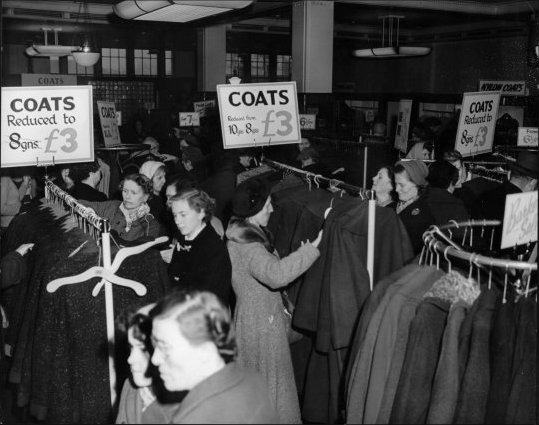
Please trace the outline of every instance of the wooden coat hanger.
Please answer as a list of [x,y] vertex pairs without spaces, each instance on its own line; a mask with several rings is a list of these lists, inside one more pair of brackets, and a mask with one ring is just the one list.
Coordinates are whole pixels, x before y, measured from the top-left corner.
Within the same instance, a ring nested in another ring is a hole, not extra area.
[[137,246],[120,249],[116,255],[109,269],[102,266],[94,266],[82,273],[72,276],[55,279],[47,284],[46,288],[48,292],[53,293],[62,286],[83,282],[95,277],[101,277],[102,279],[93,289],[92,294],[95,298],[103,286],[105,281],[132,289],[137,295],[142,296],[146,294],[147,290],[145,286],[138,282],[118,276],[115,274],[124,260],[128,257],[142,252],[154,245],[168,241],[168,237],[164,236],[154,240]]

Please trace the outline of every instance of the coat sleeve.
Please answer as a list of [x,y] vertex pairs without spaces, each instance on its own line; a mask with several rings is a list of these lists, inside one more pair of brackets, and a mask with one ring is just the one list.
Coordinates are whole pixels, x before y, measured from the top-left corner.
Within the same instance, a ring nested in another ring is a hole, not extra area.
[[266,250],[264,246],[260,244],[253,244],[252,250],[249,250],[248,267],[251,274],[259,281],[269,287],[275,289],[283,287],[287,285],[302,274],[313,264],[320,254],[319,250],[309,243],[306,243],[294,252],[281,259]]
[[9,184],[10,182],[8,177],[3,177],[1,181],[1,188],[0,192],[1,204],[1,215],[12,216],[16,215],[19,211],[21,206],[20,202],[20,198],[17,199],[18,202],[13,203],[9,203],[8,195],[10,191]]
[[23,256],[16,251],[12,251],[7,254],[0,260],[1,280],[1,288],[4,289],[9,287],[15,285],[19,284],[22,280],[26,267],[26,262]]

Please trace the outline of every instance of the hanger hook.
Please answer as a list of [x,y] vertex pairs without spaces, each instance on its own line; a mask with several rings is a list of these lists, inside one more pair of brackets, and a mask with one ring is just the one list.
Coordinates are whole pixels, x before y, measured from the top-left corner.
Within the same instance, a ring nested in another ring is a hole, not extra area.
[[444,250],[444,257],[446,260],[448,264],[448,272],[451,272],[452,268],[452,264],[449,258],[448,257],[448,250],[451,248],[448,244]]

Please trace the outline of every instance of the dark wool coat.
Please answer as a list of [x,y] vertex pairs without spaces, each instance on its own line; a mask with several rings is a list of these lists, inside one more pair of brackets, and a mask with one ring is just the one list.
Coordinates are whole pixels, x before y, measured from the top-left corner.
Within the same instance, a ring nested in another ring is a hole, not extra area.
[[[317,334],[306,379],[303,412],[304,419],[314,422],[335,422],[339,403],[338,396],[344,371],[344,364],[351,341],[355,324],[364,302],[370,294],[368,273],[366,267],[368,223],[368,201],[357,201],[351,204],[335,205],[324,225],[324,235],[320,245],[321,257],[307,273],[300,291],[293,320],[294,326]],[[374,255],[374,282],[404,265],[413,255],[405,229],[395,212],[388,208],[376,207]],[[329,394],[321,394],[318,388],[329,388]]]
[[429,188],[426,196],[428,205],[429,205],[431,212],[435,219],[435,224],[440,225],[447,224],[450,220],[454,220],[458,222],[461,222],[469,220],[469,215],[462,201],[450,193],[446,190],[438,188]]
[[254,372],[242,369],[233,362],[228,364],[224,368],[207,378],[191,389],[176,411],[172,413],[171,423],[180,424],[226,423],[231,424],[276,424],[280,422],[277,412],[271,403],[268,394],[267,385],[263,378]]
[[172,259],[168,269],[169,276],[172,287],[177,288],[210,291],[217,295],[225,305],[230,306],[232,289],[231,282],[232,268],[229,255],[224,241],[219,237],[212,226],[208,224],[192,241],[186,241],[182,235],[178,235],[178,242],[173,249]]
[[[91,293],[99,278],[62,287],[53,293],[46,292],[45,285],[55,278],[75,275],[98,264],[99,249],[91,237],[78,228],[64,233],[60,222],[71,220],[67,212],[63,219],[56,219],[48,213],[48,220],[18,220],[20,227],[14,230],[24,234],[39,234],[32,253],[36,258],[28,282],[18,286],[27,288],[16,302],[23,306],[9,378],[10,383],[15,384],[18,406],[28,406],[31,414],[37,418],[55,423],[111,423],[112,411],[110,403],[105,318],[104,295],[103,290],[94,298]],[[114,306],[116,314],[129,306],[137,307],[155,301],[164,294],[168,279],[158,251],[150,250],[125,259],[116,275],[140,282],[149,290],[145,296],[139,297],[130,289],[113,286]],[[119,357],[116,365],[118,382],[122,382],[127,374],[125,358],[121,357],[121,347],[117,345]],[[84,247],[75,254],[69,257],[85,241]],[[35,213],[25,214],[32,218],[38,218]],[[47,211],[39,211],[43,218],[47,216]]]
[[102,202],[108,200],[107,196],[102,192],[82,182],[77,182],[74,186],[71,191],[71,195],[78,200],[84,200],[94,202]]
[[411,242],[413,249],[414,255],[419,255],[424,245],[423,239],[423,235],[430,225],[436,224],[436,219],[430,208],[426,197],[422,196],[409,205],[402,211],[398,215],[405,227]]

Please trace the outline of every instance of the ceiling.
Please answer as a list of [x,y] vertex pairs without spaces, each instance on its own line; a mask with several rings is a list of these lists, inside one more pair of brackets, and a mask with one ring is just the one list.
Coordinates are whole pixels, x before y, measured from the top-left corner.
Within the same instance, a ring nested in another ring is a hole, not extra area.
[[[400,38],[407,41],[439,41],[465,38],[498,36],[527,33],[530,16],[538,14],[539,2],[522,0],[335,0],[334,19],[334,37],[369,40],[377,40],[381,35],[381,16],[390,14],[404,16],[400,23]],[[45,26],[61,28],[61,34],[80,32],[81,26],[120,25],[130,30],[139,28],[144,31],[160,26],[196,27],[227,23],[229,31],[241,31],[288,34],[290,30],[290,22],[293,0],[257,0],[246,8],[184,24],[140,21],[125,21],[114,14],[112,6],[121,0],[89,0],[83,7],[81,1],[67,0],[2,0],[2,24],[4,41],[28,43],[30,37],[42,37],[41,28]]]

